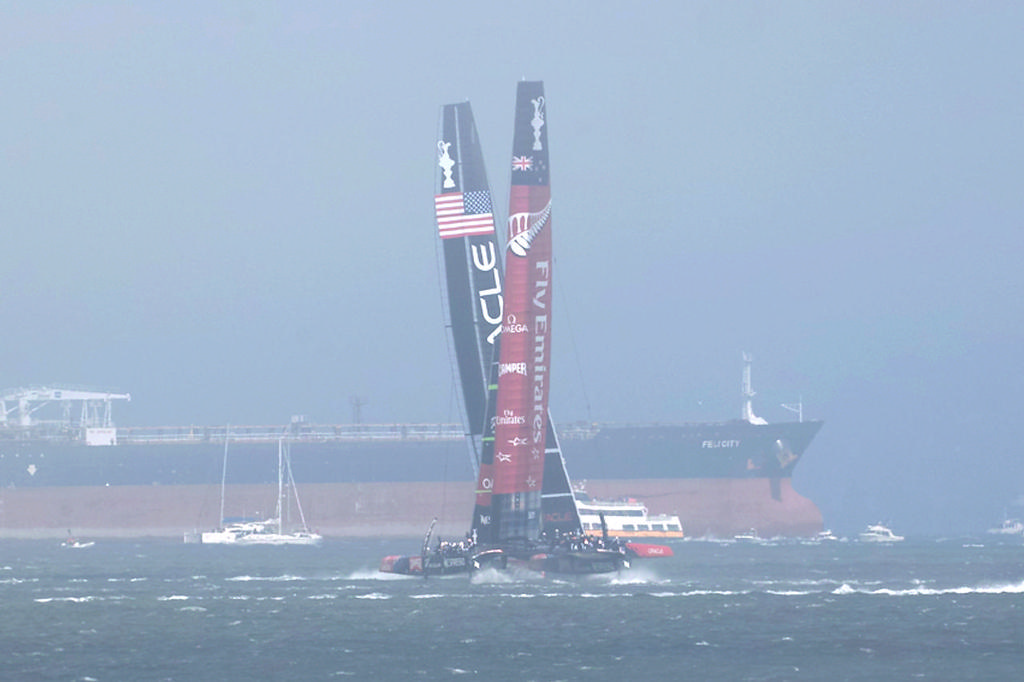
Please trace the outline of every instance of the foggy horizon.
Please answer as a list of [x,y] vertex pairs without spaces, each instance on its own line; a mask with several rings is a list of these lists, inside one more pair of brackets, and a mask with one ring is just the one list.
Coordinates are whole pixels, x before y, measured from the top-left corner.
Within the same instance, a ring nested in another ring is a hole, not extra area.
[[371,4],[254,5],[225,3],[45,5],[17,1],[0,8],[3,221],[9,227],[0,263],[1,388],[52,384],[103,387],[131,393],[132,402],[113,406],[118,426],[283,424],[296,414],[318,423],[351,423],[355,397],[364,423],[448,423],[461,421],[446,336],[432,205],[438,113],[445,102],[471,101],[498,211],[507,210],[515,83],[522,78],[545,81],[552,162],[554,273],[552,412],[556,422],[679,423],[740,418],[742,352],[753,354],[754,411],[773,423],[797,418],[783,406],[802,402],[805,418],[825,421],[792,477],[795,489],[819,505],[827,526],[849,534],[882,519],[903,535],[978,533],[1024,511],[1024,468],[1018,437],[1024,203],[1020,200],[1024,86],[1016,72],[1021,8],[1013,4],[840,3],[637,6],[527,1],[512,8],[483,8],[466,2],[393,8]]

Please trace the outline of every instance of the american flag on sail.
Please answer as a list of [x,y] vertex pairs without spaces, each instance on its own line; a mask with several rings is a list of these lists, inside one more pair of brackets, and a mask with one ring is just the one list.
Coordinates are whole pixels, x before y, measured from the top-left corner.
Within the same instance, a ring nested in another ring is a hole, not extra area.
[[494,229],[494,218],[489,193],[485,191],[468,191],[463,193],[444,194],[435,196],[435,208],[440,237],[446,239],[474,235],[490,234]]

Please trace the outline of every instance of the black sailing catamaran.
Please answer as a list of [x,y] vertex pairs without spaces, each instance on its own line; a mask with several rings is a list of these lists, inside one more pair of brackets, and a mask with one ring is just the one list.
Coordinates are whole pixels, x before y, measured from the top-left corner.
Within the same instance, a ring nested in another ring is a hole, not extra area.
[[[386,557],[380,569],[387,572],[432,574],[459,573],[486,565],[505,567],[510,560],[540,570],[583,574],[616,571],[628,565],[626,547],[608,539],[585,536],[547,405],[550,372],[551,266],[550,190],[545,100],[542,82],[520,82],[517,92],[505,269],[497,239],[494,214],[481,149],[469,102],[443,106],[437,151],[439,171],[435,210],[444,258],[449,321],[462,390],[469,442],[478,476],[471,531],[463,542],[430,544],[429,530],[420,557]],[[667,547],[653,555],[665,556]]]

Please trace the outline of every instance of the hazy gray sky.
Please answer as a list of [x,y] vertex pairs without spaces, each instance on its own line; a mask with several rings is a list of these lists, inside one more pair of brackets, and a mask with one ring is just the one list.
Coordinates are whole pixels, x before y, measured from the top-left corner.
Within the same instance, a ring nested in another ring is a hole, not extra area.
[[352,396],[365,400],[364,422],[458,421],[441,308],[432,213],[437,115],[444,102],[472,101],[498,203],[506,203],[515,82],[543,78],[549,101],[556,264],[552,407],[557,421],[714,421],[738,416],[742,350],[755,354],[756,411],[773,422],[793,416],[779,406],[803,398],[806,416],[827,421],[796,474],[795,487],[818,503],[832,525],[855,527],[884,517],[903,530],[939,532],[994,524],[1024,488],[1024,452],[1020,443],[1024,204],[1024,86],[1021,78],[1023,11],[1016,3],[616,3],[519,1],[494,10],[475,2],[415,3],[3,3],[0,7],[0,329],[0,387],[60,382],[119,388],[134,397],[115,412],[121,425],[281,423],[299,412],[318,422],[350,422]]

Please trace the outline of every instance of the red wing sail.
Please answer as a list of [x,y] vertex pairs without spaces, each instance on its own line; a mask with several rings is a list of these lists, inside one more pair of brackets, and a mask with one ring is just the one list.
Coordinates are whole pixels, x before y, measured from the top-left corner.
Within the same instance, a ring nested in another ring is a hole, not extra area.
[[541,505],[548,414],[547,407],[550,378],[551,287],[551,229],[546,107],[542,82],[520,82],[517,93],[505,270],[505,300],[500,353],[496,418],[492,509],[496,518],[498,539],[539,539],[542,528]]

